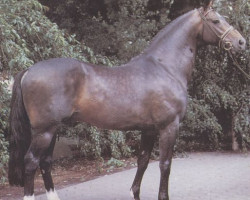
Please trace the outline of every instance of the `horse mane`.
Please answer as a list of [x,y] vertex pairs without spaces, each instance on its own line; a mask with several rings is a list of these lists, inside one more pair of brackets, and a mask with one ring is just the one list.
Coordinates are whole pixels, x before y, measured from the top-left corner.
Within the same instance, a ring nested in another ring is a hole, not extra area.
[[156,34],[151,41],[147,48],[146,48],[138,55],[132,58],[131,59],[128,63],[121,65],[122,66],[127,65],[127,64],[135,61],[142,56],[146,54],[150,50],[151,46],[155,45],[160,40],[165,36],[167,32],[175,28],[173,27],[177,25],[175,24],[178,24],[189,15],[193,13],[193,12],[197,10],[198,9],[194,9],[180,16],[174,20],[169,23]]
[[172,21],[163,28],[155,35],[151,41],[149,46],[148,47],[149,49],[151,45],[153,45],[158,42],[158,40],[162,38],[162,37],[166,35],[167,32],[173,30],[176,25],[177,24],[178,24],[189,15],[195,11],[197,10],[196,9],[192,10],[180,16],[179,17]]

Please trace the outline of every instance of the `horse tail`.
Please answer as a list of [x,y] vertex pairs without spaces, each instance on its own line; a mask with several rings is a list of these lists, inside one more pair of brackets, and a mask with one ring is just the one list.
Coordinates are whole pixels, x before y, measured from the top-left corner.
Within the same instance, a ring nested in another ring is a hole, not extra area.
[[10,119],[9,117],[10,125],[9,129],[10,135],[10,144],[9,149],[10,153],[9,162],[9,169],[8,173],[9,183],[11,185],[24,186],[24,157],[30,145],[31,141],[31,128],[29,119],[26,111],[24,106],[22,93],[21,86],[21,82],[22,78],[26,71],[26,69],[16,75],[13,87],[12,94],[11,104]]

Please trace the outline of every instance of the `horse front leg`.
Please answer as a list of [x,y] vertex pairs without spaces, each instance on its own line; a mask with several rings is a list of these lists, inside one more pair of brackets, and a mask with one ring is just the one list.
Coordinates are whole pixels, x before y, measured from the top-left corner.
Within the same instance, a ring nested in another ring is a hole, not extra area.
[[136,175],[133,182],[131,189],[131,195],[134,199],[135,200],[140,200],[139,193],[140,195],[140,187],[142,179],[142,178],[147,167],[154,144],[155,140],[157,134],[156,133],[146,132],[141,134],[141,142],[140,151],[137,162],[138,167],[137,170]]
[[170,124],[164,129],[160,131],[159,143],[160,153],[160,161],[159,165],[161,174],[160,181],[160,185],[158,197],[158,200],[169,200],[168,188],[169,182],[169,178],[171,166],[173,151],[174,146],[175,144],[177,133],[179,126],[179,120],[178,117],[175,121]]

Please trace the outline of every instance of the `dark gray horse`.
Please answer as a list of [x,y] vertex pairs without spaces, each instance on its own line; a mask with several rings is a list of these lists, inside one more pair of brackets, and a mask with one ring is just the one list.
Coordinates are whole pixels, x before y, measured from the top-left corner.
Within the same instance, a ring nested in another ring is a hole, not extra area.
[[19,73],[16,77],[13,89],[11,108],[10,124],[11,136],[10,147],[9,180],[11,185],[19,185],[24,186],[24,200],[34,200],[34,178],[36,170],[40,167],[49,200],[59,200],[55,191],[51,175],[51,169],[52,155],[56,138],[55,132],[61,123],[78,122],[85,122],[104,129],[131,130],[138,130],[142,131],[141,147],[138,162],[138,169],[131,190],[132,195],[135,200],[139,200],[140,187],[143,174],[147,167],[156,136],[159,135],[160,157],[160,168],[161,174],[158,200],[168,200],[168,184],[173,150],[180,121],[184,116],[187,105],[187,84],[190,79],[196,53],[197,47],[206,44],[219,45],[227,50],[236,51],[245,49],[245,39],[234,29],[216,12],[211,7],[212,1],[206,6],[189,12],[176,19],[157,34],[150,46],[143,53],[122,66],[112,68],[94,65],[67,58],[58,58],[40,62],[25,71]]

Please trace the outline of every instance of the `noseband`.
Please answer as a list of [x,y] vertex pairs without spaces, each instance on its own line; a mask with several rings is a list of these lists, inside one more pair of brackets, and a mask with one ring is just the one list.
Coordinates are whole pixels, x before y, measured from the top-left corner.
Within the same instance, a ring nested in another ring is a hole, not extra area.
[[[226,50],[227,51],[231,50],[233,45],[232,44],[230,41],[225,41],[225,39],[234,28],[231,26],[221,35],[219,35],[216,31],[209,23],[206,18],[207,14],[212,11],[214,10],[211,8],[203,15],[200,9],[198,10],[200,15],[202,19],[210,29],[219,39],[219,48],[222,48]],[[203,31],[204,33],[204,23],[203,25]],[[202,39],[203,37],[203,33],[202,34]]]

